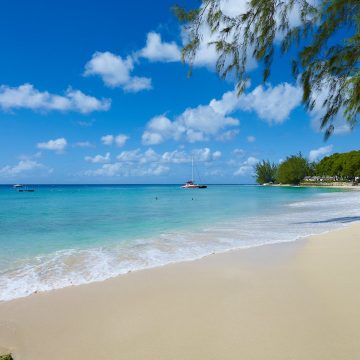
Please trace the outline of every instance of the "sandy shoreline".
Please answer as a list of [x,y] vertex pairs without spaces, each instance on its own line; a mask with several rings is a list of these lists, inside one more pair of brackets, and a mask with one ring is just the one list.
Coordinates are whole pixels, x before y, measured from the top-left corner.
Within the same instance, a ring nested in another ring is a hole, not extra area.
[[356,191],[360,191],[360,186],[358,185],[338,185],[328,184],[324,185],[318,184],[303,184],[299,185],[283,184],[271,184],[267,185],[263,185],[263,186],[276,187],[288,187],[307,188],[320,188],[335,189],[352,190]]
[[37,360],[104,359],[180,359],[302,359],[358,359],[360,352],[360,282],[357,277],[360,272],[360,223],[355,223],[346,228],[292,243],[271,245],[219,254],[191,262],[168,265],[164,267],[132,273],[102,282],[57,290],[7,302],[0,303],[0,352],[11,350],[18,359]]

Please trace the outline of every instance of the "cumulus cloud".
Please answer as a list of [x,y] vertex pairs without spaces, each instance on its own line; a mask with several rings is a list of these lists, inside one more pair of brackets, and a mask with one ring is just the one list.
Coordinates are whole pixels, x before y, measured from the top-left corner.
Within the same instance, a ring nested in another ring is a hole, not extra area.
[[113,135],[109,134],[101,137],[101,141],[104,145],[108,145],[109,146],[113,144],[114,144],[119,147],[120,147],[124,146],[129,138],[130,137],[124,134]]
[[64,138],[57,138],[59,139],[50,140],[46,142],[42,142],[37,144],[37,148],[47,150],[54,151],[58,153],[60,153],[64,151],[67,146],[67,140]]
[[162,165],[158,165],[153,163],[146,167],[131,167],[121,162],[115,162],[117,163],[105,164],[100,168],[94,171],[87,172],[87,175],[94,176],[104,176],[109,177],[120,176],[124,177],[135,176],[158,176],[166,174],[169,170],[169,168]]
[[301,104],[302,95],[302,91],[300,87],[285,82],[275,86],[267,85],[266,86],[260,85],[255,88],[250,92],[237,96],[236,91],[226,92],[220,100],[212,100],[210,104],[218,113],[229,114],[237,110],[256,112],[260,119],[264,120],[270,124],[279,124],[284,122],[289,116],[292,110]]
[[178,164],[190,163],[193,159],[198,162],[204,162],[209,164],[220,159],[222,155],[220,151],[212,151],[208,148],[195,149],[189,152],[183,150],[177,149],[173,151],[168,151],[161,154],[150,148],[145,151],[138,149],[122,151],[116,158],[116,162],[112,163],[106,163],[98,169],[89,171],[86,174],[90,176],[144,176],[148,175],[157,176],[166,174],[170,169],[169,165]]
[[147,33],[147,38],[145,47],[138,52],[138,56],[145,58],[153,62],[157,61],[162,62],[175,62],[181,60],[181,51],[179,46],[174,42],[163,42],[159,33],[153,32]]
[[30,172],[35,169],[44,168],[46,167],[42,164],[34,160],[29,159],[19,160],[18,164],[11,166],[8,165],[2,168],[0,168],[0,173],[2,176],[6,176],[10,177],[17,176],[24,173],[25,172]]
[[254,173],[254,167],[259,161],[258,159],[252,156],[251,156],[246,159],[246,160],[242,162],[239,168],[234,172],[234,176],[240,176],[253,175]]
[[99,76],[103,81],[106,86],[114,88],[117,87],[122,87],[125,91],[132,92],[138,92],[144,90],[148,90],[152,88],[151,79],[149,78],[133,76],[131,74],[134,68],[134,62],[133,58],[129,56],[124,59],[122,57],[110,52],[96,52],[86,64],[84,74],[86,76]]
[[110,162],[110,154],[108,151],[104,156],[99,154],[92,157],[91,156],[87,156],[86,155],[85,160],[92,163],[106,163]]
[[256,141],[256,137],[251,135],[247,137],[247,141],[250,143],[252,143]]
[[101,137],[101,142],[105,145],[112,145],[112,144],[114,140],[114,136],[112,135],[105,135]]
[[195,108],[188,108],[180,115],[176,119],[172,121],[164,115],[157,116],[150,120],[142,137],[142,140],[145,145],[153,145],[161,143],[167,140],[180,140],[182,139],[191,143],[208,140],[212,137],[216,137],[220,132],[228,127],[238,126],[240,121],[236,119],[218,112],[210,105],[204,106],[201,105]]
[[115,136],[115,140],[114,140],[116,145],[119,147],[120,147],[124,146],[129,138],[129,136],[122,134],[118,134],[120,135]]
[[318,160],[324,156],[329,154],[332,152],[333,146],[334,145],[329,145],[327,146],[321,147],[317,149],[314,149],[309,152],[309,161],[313,162]]
[[4,110],[8,111],[16,109],[27,109],[39,111],[73,111],[86,114],[96,111],[108,111],[112,102],[108,99],[98,99],[92,96],[87,95],[80,91],[69,88],[64,95],[60,95],[52,94],[46,91],[42,92],[38,90],[31,84],[24,84],[17,87],[10,87],[6,85],[0,85],[0,107]]
[[[237,96],[236,91],[230,91],[225,93],[220,100],[212,99],[209,104],[187,109],[173,120],[171,120],[164,115],[156,116],[149,121],[142,136],[142,142],[146,145],[154,145],[159,144],[167,140],[184,140],[190,142],[206,141],[212,138],[222,141],[228,141],[235,137],[240,130],[234,129],[226,130],[230,127],[237,127],[240,121],[230,115],[239,110],[256,112],[260,119],[264,120],[270,124],[279,124],[285,121],[289,116],[292,110],[298,106],[301,102],[302,92],[300,88],[287,83],[283,83],[273,87],[270,85],[265,86],[260,85],[248,93]],[[249,137],[250,142],[255,140],[255,137]]]

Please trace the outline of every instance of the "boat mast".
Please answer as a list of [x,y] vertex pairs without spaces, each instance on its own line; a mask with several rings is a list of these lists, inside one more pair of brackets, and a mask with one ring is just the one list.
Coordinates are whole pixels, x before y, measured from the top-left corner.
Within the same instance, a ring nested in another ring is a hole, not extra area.
[[193,183],[194,179],[194,169],[193,168],[194,164],[193,157],[192,158],[192,179],[191,179]]

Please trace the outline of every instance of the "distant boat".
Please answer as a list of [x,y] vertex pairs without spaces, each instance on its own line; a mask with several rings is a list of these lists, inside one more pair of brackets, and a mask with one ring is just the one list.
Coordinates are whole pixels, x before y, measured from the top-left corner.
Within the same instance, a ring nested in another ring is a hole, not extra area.
[[207,188],[207,185],[203,185],[197,184],[194,182],[194,162],[192,157],[192,180],[187,181],[183,186],[181,186],[182,188],[187,189],[202,189]]
[[13,188],[17,190],[19,192],[35,192],[35,189],[26,185],[19,184],[15,184],[14,186],[13,184]]

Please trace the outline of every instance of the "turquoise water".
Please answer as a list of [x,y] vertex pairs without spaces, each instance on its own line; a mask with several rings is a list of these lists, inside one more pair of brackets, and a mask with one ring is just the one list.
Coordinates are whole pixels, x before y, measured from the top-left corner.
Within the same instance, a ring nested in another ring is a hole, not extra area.
[[7,186],[0,186],[0,301],[27,295],[37,290],[43,290],[100,280],[134,270],[161,265],[171,262],[198,258],[211,253],[281,241],[291,241],[299,237],[332,229],[357,219],[360,214],[360,193],[310,188],[274,188],[254,186],[224,185],[215,185],[203,190],[185,190],[176,185],[162,186],[121,185],[117,186],[37,186],[35,193],[19,193]]

